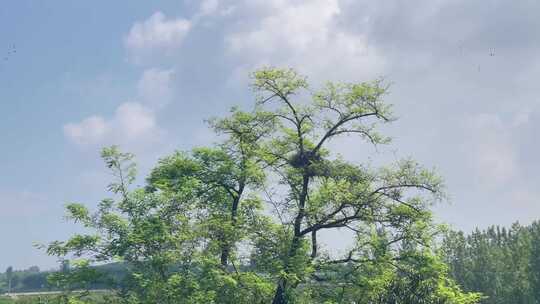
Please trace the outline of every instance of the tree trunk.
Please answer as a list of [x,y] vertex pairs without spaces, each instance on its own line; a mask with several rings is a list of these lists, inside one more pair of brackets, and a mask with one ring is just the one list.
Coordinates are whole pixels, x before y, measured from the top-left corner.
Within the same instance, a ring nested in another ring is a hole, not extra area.
[[[238,193],[233,199],[231,211],[231,222],[233,229],[235,228],[237,223],[238,211],[240,200],[244,190],[245,182],[241,180],[239,187]],[[232,245],[226,237],[221,252],[220,260],[222,267],[226,268],[227,267],[231,249]]]
[[222,249],[220,260],[222,267],[226,268],[228,264],[229,255],[230,249],[229,249],[230,247],[227,243]]
[[[298,213],[294,221],[294,235],[291,243],[291,247],[286,261],[285,262],[285,271],[288,275],[291,265],[289,260],[297,255],[297,252],[300,246],[301,238],[302,240],[301,229],[302,221],[305,215],[305,205],[307,197],[309,182],[309,174],[304,173],[303,177],[302,190],[299,199],[299,208]],[[286,291],[288,283],[286,277],[279,280],[278,284],[272,304],[287,304]]]
[[285,282],[287,281],[283,280],[278,283],[278,286],[276,290],[275,295],[273,299],[272,304],[285,304],[287,303],[285,297],[285,290],[283,286],[287,283]]

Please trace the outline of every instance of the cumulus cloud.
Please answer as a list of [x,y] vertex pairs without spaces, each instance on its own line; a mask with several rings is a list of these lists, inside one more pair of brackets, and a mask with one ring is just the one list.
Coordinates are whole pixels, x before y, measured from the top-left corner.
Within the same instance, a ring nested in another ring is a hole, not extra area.
[[134,102],[125,102],[119,105],[112,116],[108,119],[101,115],[93,115],[78,122],[68,123],[63,126],[65,136],[80,146],[88,146],[109,144],[116,143],[124,143],[134,145],[138,143],[142,144],[158,140],[160,134],[164,133],[157,123],[157,115],[160,110],[172,100],[174,93],[172,82],[175,70],[167,69],[150,68],[143,71],[141,76],[137,83],[137,95]]
[[123,136],[125,136],[127,140],[131,140],[155,133],[157,129],[155,114],[149,109],[139,103],[129,102],[120,105],[116,111],[113,123]]
[[69,123],[64,126],[64,135],[76,143],[83,146],[90,145],[105,145],[118,143],[128,145],[146,144],[156,140],[163,131],[157,126],[155,114],[152,110],[142,104],[134,102],[127,102],[121,104],[116,110],[114,114],[111,118],[107,119],[101,116],[92,116],[77,123]]
[[[190,20],[192,21],[193,27],[201,26],[199,25],[207,26],[217,20],[211,17],[226,17],[231,15],[236,9],[236,5],[230,1],[224,0],[201,0],[197,11]],[[204,18],[206,20],[200,20]],[[202,21],[202,23],[199,22]]]
[[203,15],[210,15],[214,13],[218,10],[219,4],[218,0],[203,0],[202,2],[201,0],[200,10],[200,14]]
[[69,123],[64,126],[64,134],[69,138],[78,144],[83,145],[90,144],[94,144],[100,142],[106,135],[108,130],[108,125],[104,118],[100,116],[91,116],[78,123]]
[[167,19],[162,12],[158,11],[151,16],[146,20],[142,22],[138,22],[133,25],[124,40],[125,46],[135,62],[141,62],[154,55],[169,55],[180,47],[184,39],[190,30],[192,25],[190,20],[179,18]]
[[265,2],[257,1],[254,9],[264,13],[262,17],[257,17],[253,25],[242,30],[230,32],[225,39],[228,50],[230,54],[242,57],[244,64],[248,64],[247,69],[252,69],[256,66],[265,64],[291,66],[301,68],[307,74],[316,78],[323,76],[327,78],[353,76],[358,78],[380,74],[384,65],[384,59],[378,53],[377,49],[368,45],[368,37],[361,33],[352,33],[340,25],[339,21],[342,13],[342,9],[338,0],[316,0],[291,2],[278,0],[274,0]]
[[[153,67],[144,70],[136,85],[136,93],[132,101],[120,104],[111,116],[103,115],[93,115],[76,122],[67,123],[63,127],[64,135],[79,146],[100,146],[114,144],[126,145],[130,150],[139,150],[161,140],[165,133],[163,129],[158,126],[157,115],[161,109],[169,103],[174,97],[174,91],[172,83],[175,75],[174,69],[165,69]],[[168,19],[163,13],[158,11],[146,20],[141,22],[136,22],[124,38],[125,46],[134,60],[139,63],[156,55],[161,56],[169,54],[180,47],[184,38],[191,28],[191,21],[182,18]]]

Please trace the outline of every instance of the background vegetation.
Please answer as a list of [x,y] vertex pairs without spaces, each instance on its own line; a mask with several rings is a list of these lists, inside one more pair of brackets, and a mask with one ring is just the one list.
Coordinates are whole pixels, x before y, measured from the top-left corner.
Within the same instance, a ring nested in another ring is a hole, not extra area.
[[521,304],[527,304],[540,303],[540,222],[535,222],[528,226],[522,226],[517,223],[508,228],[496,226],[491,227],[485,230],[477,230],[467,235],[462,232],[450,232],[444,242],[445,259],[450,268],[450,275],[466,290],[473,290],[481,292],[488,297],[483,303],[496,304],[510,303]]

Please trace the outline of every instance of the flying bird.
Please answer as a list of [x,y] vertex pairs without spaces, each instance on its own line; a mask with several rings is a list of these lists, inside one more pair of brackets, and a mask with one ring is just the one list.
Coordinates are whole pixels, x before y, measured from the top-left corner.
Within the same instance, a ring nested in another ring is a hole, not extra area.
[[10,48],[8,49],[7,53],[3,56],[3,60],[6,61],[14,54],[15,54],[17,50],[16,49],[15,44],[12,44]]

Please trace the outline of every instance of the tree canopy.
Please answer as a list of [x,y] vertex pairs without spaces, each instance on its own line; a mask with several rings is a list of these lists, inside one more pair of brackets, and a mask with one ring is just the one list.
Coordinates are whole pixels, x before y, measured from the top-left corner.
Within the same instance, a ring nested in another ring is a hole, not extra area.
[[[97,210],[91,211],[83,204],[76,203],[67,205],[69,218],[87,228],[92,233],[76,235],[66,241],[53,242],[46,250],[52,255],[79,259],[73,268],[85,270],[88,263],[123,262],[129,270],[118,285],[118,297],[125,303],[448,303],[464,304],[475,303],[480,299],[480,294],[463,292],[448,276],[448,271],[434,245],[434,238],[442,229],[433,223],[430,206],[445,198],[443,181],[435,172],[425,169],[412,159],[406,159],[378,168],[368,162],[360,163],[345,159],[331,149],[330,142],[348,134],[373,145],[387,144],[391,140],[379,132],[379,126],[395,120],[391,107],[384,100],[388,88],[381,80],[359,83],[329,83],[318,89],[310,88],[306,78],[291,69],[263,68],[252,74],[252,85],[256,98],[255,106],[248,112],[233,107],[229,117],[210,119],[210,127],[222,137],[221,142],[213,146],[178,152],[160,159],[148,176],[144,187],[134,187],[136,173],[133,155],[119,151],[117,147],[104,148],[102,156],[114,179],[108,188],[113,196],[99,202]],[[351,248],[342,257],[322,248],[320,233],[347,230],[352,234]],[[93,277],[80,275],[84,280]]]

